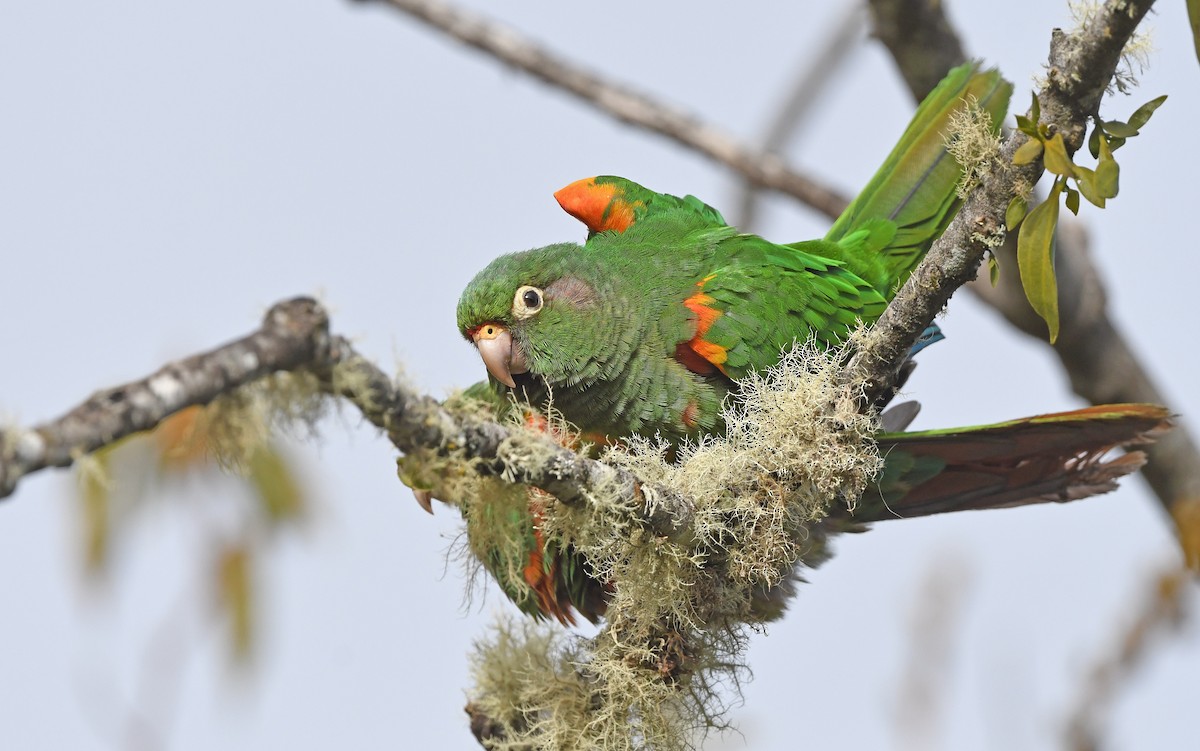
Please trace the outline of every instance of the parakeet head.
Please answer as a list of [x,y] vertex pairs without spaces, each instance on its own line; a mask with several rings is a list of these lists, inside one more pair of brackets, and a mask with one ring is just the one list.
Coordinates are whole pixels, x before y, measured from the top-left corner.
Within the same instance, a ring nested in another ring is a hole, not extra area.
[[528,373],[542,377],[549,385],[582,383],[600,376],[611,359],[633,343],[622,341],[612,311],[620,307],[620,296],[611,274],[603,274],[596,262],[579,245],[567,243],[501,256],[480,272],[466,287],[458,304],[457,321],[460,332],[476,346],[492,378],[510,387],[516,387],[519,376]]

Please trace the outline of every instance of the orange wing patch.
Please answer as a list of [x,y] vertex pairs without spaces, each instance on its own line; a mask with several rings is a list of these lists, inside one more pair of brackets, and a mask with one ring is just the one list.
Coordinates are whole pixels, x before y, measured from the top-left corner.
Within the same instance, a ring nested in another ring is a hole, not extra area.
[[[727,359],[727,349],[721,345],[706,341],[703,337],[717,319],[722,315],[721,311],[710,306],[715,299],[701,291],[684,300],[684,305],[695,315],[696,331],[692,338],[677,347],[676,358],[689,369],[700,374],[710,374],[714,368],[725,374],[723,366]],[[696,283],[701,288],[716,275],[711,275]]]
[[543,613],[556,619],[565,626],[575,626],[575,619],[569,601],[565,602],[560,598],[560,565],[557,555],[548,561],[543,556],[546,542],[540,528],[542,507],[551,497],[542,491],[530,487],[531,509],[535,525],[533,531],[535,543],[523,572],[523,576],[537,598],[539,610]]
[[554,195],[561,207],[569,214],[584,223],[592,234],[609,230],[623,232],[635,222],[635,209],[643,205],[641,201],[628,201],[624,199],[622,191],[614,184],[597,184],[594,177],[579,180],[559,190]]

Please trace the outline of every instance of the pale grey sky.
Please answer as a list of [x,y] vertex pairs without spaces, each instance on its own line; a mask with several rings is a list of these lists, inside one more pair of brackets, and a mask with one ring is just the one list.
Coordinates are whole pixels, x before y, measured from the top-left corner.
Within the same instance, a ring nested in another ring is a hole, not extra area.
[[[671,144],[610,122],[587,108],[380,8],[327,0],[179,3],[73,2],[0,5],[0,416],[28,423],[54,416],[101,386],[142,376],[163,362],[244,334],[273,300],[317,292],[333,310],[335,328],[385,365],[402,362],[409,377],[435,394],[480,379],[483,366],[454,330],[453,309],[465,281],[498,253],[582,236],[550,194],[575,178],[608,172],[729,207],[731,176]],[[475,748],[463,712],[469,646],[508,603],[496,592],[464,609],[462,574],[443,557],[459,526],[449,510],[427,518],[395,478],[392,449],[348,413],[323,425],[321,444],[296,449],[318,509],[308,530],[281,540],[262,568],[262,652],[249,676],[228,670],[200,564],[224,517],[208,509],[235,486],[193,485],[174,503],[147,502],[120,542],[109,583],[98,592],[83,585],[70,475],[30,477],[0,511],[0,748],[158,748],[182,749]],[[836,559],[812,574],[786,619],[755,640],[748,658],[756,676],[734,716],[744,735],[725,738],[728,748],[880,748],[894,745],[894,715],[914,599],[931,570],[961,567],[967,587],[940,716],[939,744],[952,749],[1052,748],[1089,663],[1107,648],[1148,576],[1175,556],[1168,525],[1140,479],[1114,494],[1085,503],[891,523],[838,543]],[[1181,1],[1151,19],[1156,49],[1139,91],[1104,105],[1116,117],[1163,92],[1172,97],[1121,156],[1121,196],[1105,211],[1082,209],[1116,314],[1184,416],[1200,413],[1192,294],[1200,270],[1193,229],[1200,77]],[[512,4],[505,18],[555,48],[688,108],[748,139],[759,132],[783,87],[836,16],[834,3],[786,8],[693,4]],[[942,322],[950,340],[926,351],[908,391],[926,405],[917,427],[971,424],[1078,406],[1046,350],[1010,332],[963,295]],[[912,108],[883,50],[865,40],[788,157],[849,193],[865,182],[904,125]],[[1114,708],[1115,747],[1182,748],[1193,738],[1191,710],[1200,691],[1200,627],[1157,652]],[[1025,0],[1007,5],[951,3],[970,52],[999,65],[1018,87],[1013,101],[1024,108],[1053,26],[1070,24],[1064,6]],[[788,201],[771,198],[760,232],[783,241],[821,235],[825,221]],[[140,715],[153,731],[129,729]]]

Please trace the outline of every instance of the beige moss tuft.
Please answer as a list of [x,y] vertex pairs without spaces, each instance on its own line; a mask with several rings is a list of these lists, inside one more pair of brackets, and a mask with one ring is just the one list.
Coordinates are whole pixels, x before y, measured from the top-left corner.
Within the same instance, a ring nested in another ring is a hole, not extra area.
[[[1120,61],[1106,90],[1110,94],[1117,92],[1128,94],[1138,85],[1137,77],[1147,68],[1150,55],[1154,49],[1151,33],[1143,27],[1132,32],[1122,51]],[[1093,0],[1068,0],[1068,7],[1076,25],[1074,32],[1070,38],[1076,38],[1080,31],[1092,25],[1105,11],[1104,4]],[[1130,15],[1135,10],[1130,6],[1125,9]],[[1109,33],[1107,28],[1104,33]]]
[[274,430],[292,431],[299,430],[308,435],[316,434],[316,424],[326,412],[328,401],[316,377],[306,372],[278,372],[218,397],[204,409],[203,417],[208,447],[219,464],[227,470],[245,474],[252,458],[268,445]]
[[684,681],[664,679],[664,654],[683,660],[683,642],[666,634],[653,645],[633,649],[612,637],[614,626],[590,640],[527,621],[518,623],[502,618],[487,641],[477,642],[471,665],[479,697],[472,702],[472,710],[488,717],[493,734],[484,744],[498,751],[521,749],[565,751],[632,751],[641,749],[680,750],[694,748],[700,731],[725,725],[706,715],[706,708],[717,704],[715,686],[688,676]]
[[979,106],[977,99],[972,96],[966,99],[966,106],[952,113],[949,118],[946,145],[948,151],[962,167],[962,175],[956,187],[957,196],[963,200],[1000,162],[1001,138],[992,131],[993,124],[990,113]]

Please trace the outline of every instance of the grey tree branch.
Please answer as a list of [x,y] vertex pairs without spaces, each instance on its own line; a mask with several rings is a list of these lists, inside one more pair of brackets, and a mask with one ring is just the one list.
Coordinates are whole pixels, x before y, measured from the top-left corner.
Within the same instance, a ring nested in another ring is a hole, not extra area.
[[[1060,220],[1056,243],[1056,274],[1059,281],[1060,337],[1053,347],[1075,393],[1092,403],[1133,402],[1169,403],[1108,312],[1105,285],[1089,254],[1087,236],[1078,223]],[[967,59],[956,33],[944,14],[944,5],[934,0],[871,0],[876,35],[890,50],[915,99],[921,99],[936,85],[945,71]],[[1190,432],[1180,425],[1147,449],[1148,462],[1141,470],[1157,496],[1182,529],[1186,518],[1200,518],[1200,450]],[[967,287],[1001,314],[1013,327],[1047,344],[1045,324],[1029,305],[1016,271],[1016,236],[1011,234],[995,252],[1004,270],[996,287],[978,279]],[[1200,541],[1182,541],[1193,566],[1200,566]]]
[[506,64],[573,95],[625,123],[660,134],[733,170],[753,184],[788,194],[828,215],[836,216],[848,201],[835,191],[793,170],[778,156],[759,152],[712,125],[681,109],[670,106],[630,87],[610,81],[539,45],[509,28],[438,0],[378,0],[461,42],[484,52]]
[[931,91],[948,71],[966,60],[966,55],[958,36],[944,11],[945,7],[941,0],[868,0],[874,23],[874,35],[887,47],[916,100],[920,101]]

